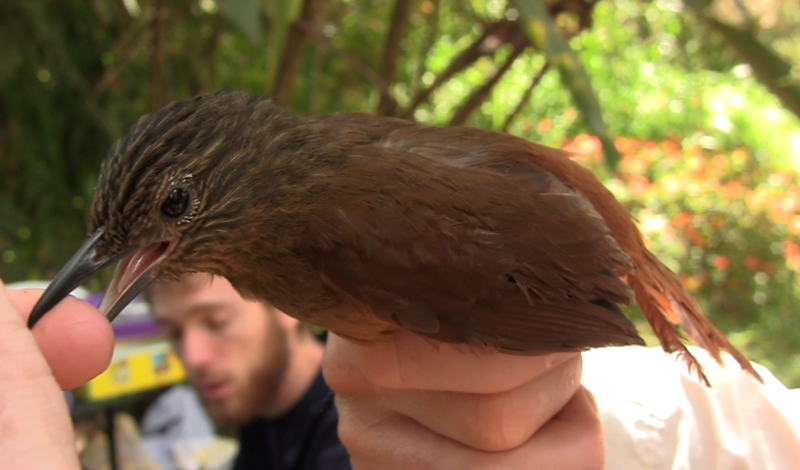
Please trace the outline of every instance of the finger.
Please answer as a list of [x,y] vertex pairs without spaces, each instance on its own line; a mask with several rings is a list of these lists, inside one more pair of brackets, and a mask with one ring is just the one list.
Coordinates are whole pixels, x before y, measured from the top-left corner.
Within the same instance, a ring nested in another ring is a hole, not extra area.
[[412,419],[382,408],[379,402],[364,403],[351,397],[337,397],[336,404],[340,410],[339,433],[342,443],[347,447],[354,469],[456,469],[460,470],[525,469],[549,470],[554,469],[601,470],[604,464],[603,434],[598,415],[590,404],[585,389],[581,388],[563,409],[564,417],[560,413],[523,444],[509,451],[491,452],[474,449],[434,432]]
[[397,330],[388,340],[365,346],[342,340],[334,340],[327,354],[326,366],[332,381],[343,387],[352,386],[359,374],[369,383],[391,389],[417,389],[450,391],[472,393],[496,393],[512,389],[530,381],[556,365],[577,355],[579,353],[564,353],[536,356],[512,355],[487,351],[478,351],[467,347],[441,343],[436,343],[404,330]]
[[389,392],[380,397],[387,408],[409,417],[435,432],[477,449],[488,451],[500,451],[512,449],[521,445],[562,409],[580,387],[581,371],[581,355],[575,357],[554,367],[530,382],[505,392],[489,394],[446,392],[412,391]]
[[14,306],[6,291],[5,287],[0,281],[0,453],[5,468],[78,468],[73,436],[66,404],[62,394],[22,317]]
[[605,439],[602,424],[594,397],[591,392],[581,386],[565,407],[534,436],[525,447],[526,452],[532,455],[549,453],[556,460],[560,454],[568,465],[553,468],[567,468],[579,470],[600,470],[604,468],[605,460]]
[[[85,383],[102,372],[110,362],[113,351],[113,332],[109,322],[97,309],[87,302],[68,296],[38,322],[32,333],[56,380],[63,390],[67,390],[75,388]],[[26,320],[30,312],[43,291],[32,289],[24,290],[9,290],[8,295],[18,311],[22,313],[22,319]]]

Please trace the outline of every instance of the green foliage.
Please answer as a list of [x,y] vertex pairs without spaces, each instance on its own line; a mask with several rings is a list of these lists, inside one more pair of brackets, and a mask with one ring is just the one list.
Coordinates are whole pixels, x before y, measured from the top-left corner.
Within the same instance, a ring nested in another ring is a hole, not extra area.
[[606,161],[610,169],[614,169],[620,160],[620,156],[608,134],[599,103],[585,70],[583,66],[567,43],[561,36],[550,14],[542,3],[537,0],[519,1],[518,6],[529,24],[529,30],[534,41],[543,50],[547,60],[554,64],[558,70],[563,84],[569,91],[573,101],[586,121],[587,128],[599,138],[602,144]]

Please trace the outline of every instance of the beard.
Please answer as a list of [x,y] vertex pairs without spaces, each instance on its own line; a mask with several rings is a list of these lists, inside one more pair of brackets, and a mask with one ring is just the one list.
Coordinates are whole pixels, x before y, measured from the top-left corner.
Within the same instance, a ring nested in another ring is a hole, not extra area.
[[268,311],[269,319],[266,326],[265,339],[260,343],[261,349],[258,355],[259,359],[240,388],[223,400],[209,401],[204,401],[205,409],[217,426],[225,430],[231,431],[250,421],[260,414],[276,397],[288,367],[289,357],[287,333],[281,326],[273,313]]

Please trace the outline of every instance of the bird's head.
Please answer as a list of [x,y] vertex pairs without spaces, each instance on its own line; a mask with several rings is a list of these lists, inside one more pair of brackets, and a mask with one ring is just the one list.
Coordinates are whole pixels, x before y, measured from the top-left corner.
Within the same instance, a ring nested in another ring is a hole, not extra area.
[[216,271],[235,242],[236,230],[250,201],[248,184],[240,184],[253,169],[261,153],[271,146],[264,133],[278,134],[291,127],[294,117],[279,110],[267,100],[237,93],[228,93],[196,98],[171,104],[155,113],[142,117],[123,138],[112,147],[102,166],[90,212],[89,235],[86,241],[57,274],[35,307],[29,319],[31,327],[47,312],[74,289],[100,270],[118,261],[116,270],[99,309],[111,320],[150,283],[160,276],[173,277],[185,272]]

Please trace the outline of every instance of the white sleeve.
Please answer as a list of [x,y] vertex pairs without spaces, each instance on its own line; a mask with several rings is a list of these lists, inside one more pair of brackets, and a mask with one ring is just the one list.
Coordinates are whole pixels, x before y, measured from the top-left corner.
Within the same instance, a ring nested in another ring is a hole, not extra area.
[[595,395],[606,434],[606,470],[619,470],[800,469],[800,390],[787,390],[765,367],[754,365],[766,382],[763,386],[741,370],[730,356],[723,356],[728,367],[722,368],[702,349],[692,347],[691,351],[702,364],[713,388],[708,389],[689,376],[684,365],[658,348],[619,347],[594,350],[584,353],[583,385]]

